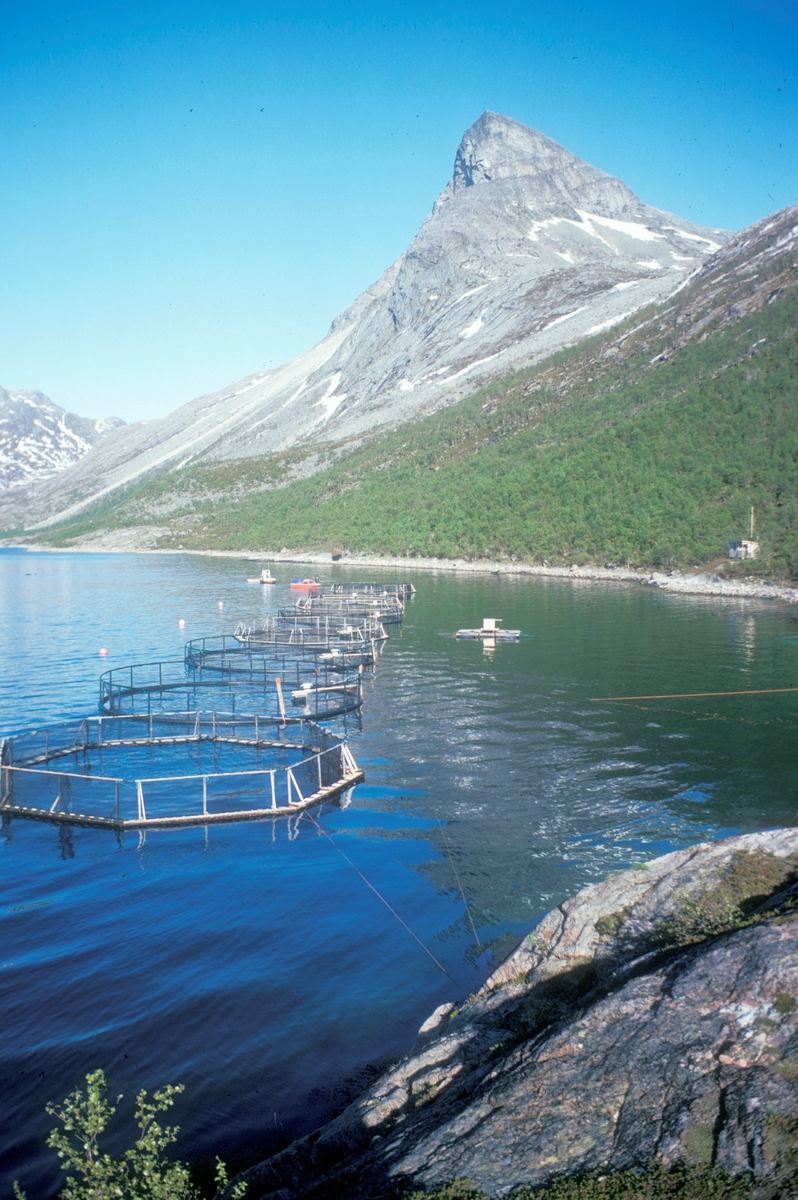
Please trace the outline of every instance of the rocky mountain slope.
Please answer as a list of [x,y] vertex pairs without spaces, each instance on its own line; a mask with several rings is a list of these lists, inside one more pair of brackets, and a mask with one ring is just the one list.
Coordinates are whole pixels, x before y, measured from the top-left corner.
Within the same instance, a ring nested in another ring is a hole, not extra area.
[[541,134],[503,116],[486,111],[466,133],[457,152],[453,176],[406,252],[334,322],[326,338],[307,354],[275,370],[250,376],[222,391],[191,402],[162,420],[132,425],[116,433],[58,484],[30,489],[14,498],[16,517],[5,525],[71,515],[92,501],[155,470],[202,459],[231,459],[284,450],[300,443],[353,439],[382,425],[401,423],[461,398],[488,376],[534,362],[568,344],[606,329],[642,307],[667,297],[729,238],[725,232],[698,227],[643,203],[621,182],[587,164]]
[[91,420],[66,411],[40,392],[27,390],[9,392],[0,386],[0,491],[17,485],[48,479],[65,470],[84,456],[103,438],[125,423],[119,419]]
[[330,1124],[244,1174],[252,1200],[287,1200],[345,1195],[351,1200],[375,1200],[466,1176],[488,1197],[506,1196],[516,1184],[538,1186],[564,1175],[645,1166],[650,1160],[718,1167],[756,1181],[758,1196],[789,1196],[798,1170],[798,830],[776,830],[683,849],[587,888],[550,913],[478,993],[459,1006],[443,1005],[423,1024],[414,1050]]
[[272,553],[280,550],[341,552],[561,565],[610,563],[670,568],[715,561],[725,554],[726,539],[744,536],[753,504],[763,555],[753,567],[769,575],[798,577],[798,424],[795,419],[795,382],[798,370],[798,206],[792,206],[737,234],[672,298],[527,369],[497,377],[466,399],[389,431],[373,433],[358,445],[298,446],[282,454],[193,464],[161,473],[40,536],[50,542],[94,548],[218,548]]

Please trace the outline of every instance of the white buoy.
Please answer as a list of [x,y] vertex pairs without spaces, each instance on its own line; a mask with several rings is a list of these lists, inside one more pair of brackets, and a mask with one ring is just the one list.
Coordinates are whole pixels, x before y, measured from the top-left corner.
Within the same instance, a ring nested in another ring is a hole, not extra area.
[[181,629],[185,628],[186,623],[184,619],[179,619],[178,623],[178,627]]
[[221,610],[224,608],[224,602],[219,600],[218,605],[218,609]]
[[102,646],[99,650],[99,655],[102,657],[106,657],[108,653],[108,652],[107,648],[103,647]]

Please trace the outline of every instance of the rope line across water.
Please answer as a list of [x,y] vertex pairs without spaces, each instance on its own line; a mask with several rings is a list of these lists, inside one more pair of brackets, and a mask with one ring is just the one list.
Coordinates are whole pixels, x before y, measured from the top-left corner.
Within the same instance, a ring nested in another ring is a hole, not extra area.
[[590,698],[590,702],[612,702],[696,698],[728,696],[773,694],[793,692],[798,693],[793,685],[785,688],[751,689],[729,691],[686,693],[608,697]]
[[478,947],[481,953],[482,947],[460,879],[454,863],[442,823],[439,818],[437,818],[451,867],[459,888],[460,892],[474,935]]
[[432,960],[441,972],[461,991],[465,993],[466,989],[457,981],[429,949],[426,945],[401,917],[386,899],[336,843],[327,830],[306,810],[302,815],[311,821],[316,827],[331,843],[337,851],[388,909],[397,920]]

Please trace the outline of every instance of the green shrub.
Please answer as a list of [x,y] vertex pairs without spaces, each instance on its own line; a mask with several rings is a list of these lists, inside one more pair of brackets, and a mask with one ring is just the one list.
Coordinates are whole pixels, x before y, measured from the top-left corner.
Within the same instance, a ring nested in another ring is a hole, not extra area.
[[617,935],[628,915],[628,910],[620,910],[600,917],[595,923],[595,928],[600,935],[612,938]]
[[[133,1146],[117,1158],[101,1151],[99,1140],[117,1109],[107,1099],[108,1087],[104,1073],[100,1068],[86,1075],[86,1094],[77,1088],[59,1105],[48,1103],[45,1110],[62,1123],[49,1134],[47,1143],[57,1154],[68,1174],[66,1185],[60,1194],[63,1200],[199,1200],[199,1194],[192,1183],[187,1165],[166,1159],[163,1152],[177,1139],[178,1127],[161,1127],[155,1117],[173,1106],[175,1097],[184,1090],[182,1085],[169,1085],[155,1092],[151,1101],[143,1090],[137,1095],[135,1114],[138,1135]],[[217,1159],[216,1184],[220,1190],[228,1184],[225,1164]],[[247,1188],[246,1183],[237,1183],[230,1192],[231,1200],[240,1200]],[[25,1200],[25,1196],[15,1181],[14,1192],[16,1200]]]

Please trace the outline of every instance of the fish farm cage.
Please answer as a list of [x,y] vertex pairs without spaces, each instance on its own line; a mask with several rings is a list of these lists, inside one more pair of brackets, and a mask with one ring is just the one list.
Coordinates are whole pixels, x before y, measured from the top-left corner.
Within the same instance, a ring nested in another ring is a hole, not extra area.
[[216,669],[206,669],[201,657],[189,664],[185,658],[127,665],[106,671],[100,677],[99,707],[101,712],[109,715],[183,711],[209,710],[285,720],[307,719],[324,721],[359,710],[362,704],[362,681],[359,672],[332,670],[328,664],[316,664],[305,657],[272,654],[253,656],[252,665],[243,660],[233,669],[216,662]]
[[363,776],[344,741],[309,720],[286,725],[279,721],[199,711],[182,713],[91,717],[9,737],[0,741],[0,815],[122,831],[174,827],[289,816],[326,803],[340,803]]
[[208,671],[218,671],[230,675],[238,673],[259,673],[265,669],[269,670],[276,657],[282,657],[287,649],[297,659],[307,663],[310,668],[324,667],[339,676],[373,666],[377,656],[376,647],[367,642],[353,648],[348,645],[342,647],[313,642],[288,643],[271,641],[266,633],[246,630],[244,634],[220,635],[193,639],[185,645],[184,660],[187,667],[198,667]]
[[[333,653],[337,661],[341,661],[339,655],[344,654],[355,656],[359,652],[373,657],[389,638],[381,622],[370,620],[348,623],[345,618],[325,616],[312,617],[270,617],[255,627],[240,622],[233,635],[242,645],[298,647],[302,649],[317,650],[322,653]],[[354,657],[353,662],[357,665],[358,660]]]
[[233,634],[193,639],[186,643],[183,657],[109,668],[99,678],[99,714],[0,739],[0,817],[5,821],[16,817],[119,831],[177,827],[283,816],[299,818],[310,807],[345,803],[354,785],[364,780],[344,737],[321,724],[336,718],[359,712],[363,702],[363,669],[372,665],[388,637],[385,625],[401,624],[405,603],[416,593],[412,584],[363,583],[326,585],[322,594],[307,595],[258,626],[239,625]]
[[337,582],[332,584],[322,586],[322,594],[327,595],[366,596],[387,596],[396,597],[404,601],[413,597],[416,592],[415,586],[410,583]]
[[348,622],[368,620],[380,622],[384,625],[401,623],[404,615],[404,602],[396,597],[365,597],[342,595],[309,596],[299,599],[295,604],[278,609],[280,618],[293,618],[320,617],[343,618]]
[[243,642],[251,638],[287,645],[315,645],[328,647],[347,645],[368,645],[373,642],[382,645],[389,636],[380,620],[370,617],[352,621],[334,613],[323,613],[315,615],[299,615],[295,613],[289,616],[270,616],[257,626],[249,626],[241,622],[236,629],[235,636]]

